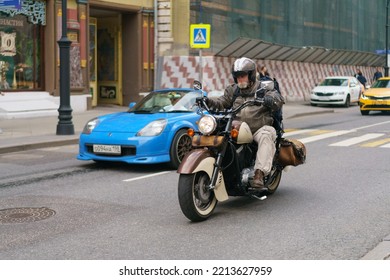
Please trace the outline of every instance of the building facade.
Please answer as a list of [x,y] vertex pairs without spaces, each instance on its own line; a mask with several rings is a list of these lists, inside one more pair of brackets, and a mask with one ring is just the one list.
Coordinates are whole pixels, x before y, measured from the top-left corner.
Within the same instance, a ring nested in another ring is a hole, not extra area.
[[62,31],[62,1],[54,0],[23,0],[13,2],[14,6],[0,6],[0,103],[1,111],[21,114],[25,111],[41,111],[46,109],[49,113],[58,109],[59,99],[60,65],[58,40],[64,35],[71,41],[70,50],[70,84],[71,106],[74,111],[82,111],[99,104],[127,105],[131,101],[137,101],[140,97],[139,93],[153,90],[154,74],[154,2],[150,0],[105,1],[67,0],[66,35]]
[[[67,0],[66,36],[71,40],[70,53],[70,84],[71,106],[74,111],[82,111],[95,106],[106,104],[126,105],[141,98],[144,93],[158,87],[191,87],[193,80],[201,78],[206,90],[223,90],[231,81],[230,68],[238,52],[231,56],[221,56],[220,51],[238,38],[249,38],[267,41],[271,44],[304,47],[316,46],[326,48],[372,53],[385,48],[384,44],[386,0],[371,1],[367,0],[324,1],[302,0],[259,0],[253,1],[215,0]],[[28,111],[57,111],[59,102],[60,61],[58,41],[62,35],[62,0],[20,0],[11,2],[12,6],[0,6],[0,111],[18,114]],[[313,85],[328,75],[353,75],[358,66],[370,80],[375,66],[382,66],[383,62],[372,64],[340,64],[336,62],[330,64],[284,60],[277,57],[272,59],[251,57],[260,65],[266,64],[273,76],[277,77],[287,100],[306,100]],[[190,47],[190,25],[198,23],[211,24],[211,47],[201,51]]]

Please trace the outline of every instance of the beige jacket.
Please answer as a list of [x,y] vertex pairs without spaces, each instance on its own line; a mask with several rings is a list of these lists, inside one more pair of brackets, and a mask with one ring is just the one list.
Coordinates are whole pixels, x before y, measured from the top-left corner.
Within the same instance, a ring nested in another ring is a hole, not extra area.
[[[264,95],[271,95],[274,99],[274,105],[271,109],[264,106],[249,106],[245,108],[238,114],[236,119],[247,123],[251,129],[252,133],[254,133],[260,128],[265,125],[269,125],[272,126],[273,122],[273,118],[272,114],[283,106],[284,102],[284,98],[275,90],[270,91],[266,91]],[[228,86],[225,90],[224,95],[216,98],[209,98],[207,102],[209,107],[215,108],[221,110],[225,108],[230,108],[232,104],[233,98],[234,93],[237,88],[237,84],[233,84]],[[259,87],[260,81],[256,81],[253,86],[247,89],[240,90],[239,94],[235,100],[233,105],[233,109],[239,106],[246,101],[255,99],[255,92]]]

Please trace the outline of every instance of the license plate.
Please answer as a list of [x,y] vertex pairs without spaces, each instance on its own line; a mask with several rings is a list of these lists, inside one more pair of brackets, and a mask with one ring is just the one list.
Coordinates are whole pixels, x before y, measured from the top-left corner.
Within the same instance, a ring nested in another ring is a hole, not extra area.
[[121,154],[121,146],[117,145],[93,145],[93,151],[94,153],[105,154]]
[[386,105],[388,102],[385,100],[377,100],[372,102],[374,103],[372,104],[377,105]]

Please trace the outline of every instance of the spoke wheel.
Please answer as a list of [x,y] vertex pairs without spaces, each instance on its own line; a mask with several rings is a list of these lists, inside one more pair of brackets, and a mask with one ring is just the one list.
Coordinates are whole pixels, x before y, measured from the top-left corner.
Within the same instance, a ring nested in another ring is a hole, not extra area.
[[177,169],[179,166],[184,157],[192,148],[192,140],[190,136],[187,133],[185,129],[182,129],[177,132],[172,142],[170,150],[170,165],[173,169]]

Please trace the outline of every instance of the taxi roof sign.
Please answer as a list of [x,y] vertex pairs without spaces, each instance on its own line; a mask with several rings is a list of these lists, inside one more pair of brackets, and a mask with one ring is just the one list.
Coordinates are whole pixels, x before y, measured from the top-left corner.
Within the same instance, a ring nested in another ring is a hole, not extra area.
[[190,47],[193,48],[210,48],[210,24],[191,24],[190,27]]

